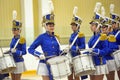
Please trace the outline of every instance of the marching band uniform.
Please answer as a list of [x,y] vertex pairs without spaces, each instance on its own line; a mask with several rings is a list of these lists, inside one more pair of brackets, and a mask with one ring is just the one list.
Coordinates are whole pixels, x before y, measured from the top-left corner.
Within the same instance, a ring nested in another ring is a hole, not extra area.
[[[89,48],[92,48],[93,48],[92,50],[92,56],[93,54],[92,58],[93,56],[93,61],[95,65],[96,70],[95,73],[91,74],[93,75],[97,75],[108,74],[108,69],[106,63],[106,58],[105,57],[108,53],[108,47],[107,36],[104,34],[102,34],[94,32],[93,36],[91,37],[88,43]],[[93,21],[90,22],[90,24],[97,24],[96,28],[97,27],[99,27],[99,22],[100,24],[102,20],[105,20],[101,17],[102,16],[97,13],[96,12],[93,20]],[[99,37],[99,41],[95,47],[93,47],[98,39]]]
[[[107,74],[108,73],[108,69],[107,68],[105,55],[107,55],[107,46],[108,48],[106,39],[102,38],[104,39],[100,39],[100,40],[96,46],[93,50],[93,55],[94,53],[93,58],[93,60],[95,64],[96,69],[96,73],[95,71],[94,75]],[[92,47],[100,36],[100,34],[96,34],[92,36],[88,43],[89,48],[93,48]],[[102,69],[103,67],[103,71]]]
[[110,7],[111,8],[110,15],[110,19],[111,17],[114,21],[112,22],[117,24],[118,22],[119,25],[117,29],[113,29],[112,34],[115,35],[116,39],[116,43],[118,44],[120,50],[120,32],[119,31],[120,27],[119,29],[120,23],[120,16],[117,14],[113,13],[114,9],[114,4],[111,4]]
[[[39,63],[38,67],[37,72],[38,75],[47,76],[49,76],[49,79],[52,80],[53,80],[53,77],[50,70],[50,65],[47,64],[46,61],[51,58],[56,56],[60,56],[59,55],[61,51],[60,52],[60,47],[57,41],[57,38],[55,37],[57,37],[54,33],[54,31],[52,35],[51,36],[47,30],[45,33],[39,35],[36,39],[31,45],[28,50],[30,54],[31,54],[40,58],[42,54],[43,55],[46,57],[44,60],[40,60]],[[43,24],[47,25],[45,24],[50,23],[54,24],[54,15],[55,14],[52,13],[48,14],[44,16],[43,17]],[[35,50],[38,46],[41,46],[43,53],[40,52]]]
[[[37,37],[37,38],[32,44],[28,50],[29,52],[30,53],[35,56],[39,57],[42,53],[39,52],[35,50],[40,44],[41,46],[41,47],[45,56],[46,57],[50,57],[48,56],[52,57],[59,56],[60,52],[59,44],[58,43],[53,32],[53,35],[50,35],[49,32],[46,32],[42,34]],[[44,59],[46,60],[41,60],[39,61],[38,70],[37,74],[40,75],[47,75],[47,76],[51,75],[50,71],[50,67],[48,66],[46,62],[49,58]],[[54,80],[52,78],[49,80]]]
[[[19,35],[18,36],[14,36],[12,39],[11,43],[10,44],[10,49],[12,53],[14,60],[16,64],[16,68],[15,71],[14,71],[11,73],[17,74],[21,73],[25,71],[25,66],[23,56],[24,55],[26,54],[26,43],[25,38]],[[13,20],[13,28],[11,29],[15,30],[20,29],[22,24],[23,23],[18,22],[20,21]],[[18,45],[17,45],[15,50],[11,50],[13,49],[15,45],[18,40],[19,40],[19,41]]]
[[[74,57],[80,54],[77,53],[78,49],[85,49],[85,37],[83,33],[78,30],[78,31],[72,33],[70,39],[69,40],[69,44],[71,44],[77,35],[79,35],[73,46],[72,46],[70,50],[72,55],[72,57]],[[82,21],[81,20],[79,17],[74,17],[72,20],[71,24],[76,23],[74,24],[79,24],[80,25]],[[80,21],[80,22],[79,23],[79,21]]]
[[[113,20],[114,19],[113,25],[112,26],[114,26],[114,25],[119,27],[115,28],[113,28],[112,34],[115,35],[117,45],[119,46],[119,50],[120,48],[120,29],[119,31],[120,27],[119,28],[120,24],[120,16],[119,15],[114,13],[113,10],[114,12],[114,4],[111,4],[110,7],[110,16]],[[118,69],[117,73],[118,73],[119,80],[120,78],[120,69],[118,67],[117,71]]]
[[[115,64],[114,57],[112,55],[113,52],[117,50],[118,50],[118,45],[116,43],[116,39],[114,35],[110,32],[105,33],[107,34],[108,38],[107,37],[108,43],[108,48],[109,46],[108,50],[108,54],[105,56],[107,61],[107,64],[109,72],[117,70],[116,69],[116,65]],[[112,28],[110,27],[113,21],[112,19],[106,17],[104,21],[105,22],[103,22],[101,27],[107,27],[107,31],[109,28]]]
[[[69,40],[69,44],[72,44],[73,41],[78,34],[78,37],[74,44],[73,45],[70,50],[70,52],[73,58],[74,57],[80,55],[79,52],[80,49],[85,49],[85,37],[83,33],[81,31],[77,30],[77,31],[72,33],[70,39]],[[74,24],[78,25],[75,27],[80,27],[80,26],[82,22],[82,21],[78,16],[74,15],[72,19],[71,25]],[[81,76],[81,79],[85,79],[88,77],[86,76]],[[76,8],[75,6],[74,9]]]

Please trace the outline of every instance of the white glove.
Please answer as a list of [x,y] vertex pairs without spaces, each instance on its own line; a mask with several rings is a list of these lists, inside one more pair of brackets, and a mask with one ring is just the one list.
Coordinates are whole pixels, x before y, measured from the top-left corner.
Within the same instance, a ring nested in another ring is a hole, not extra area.
[[13,53],[17,52],[16,51],[16,49],[12,48],[11,51]]
[[89,47],[88,52],[92,53],[90,52],[93,52],[93,50],[94,49],[90,48]]
[[38,57],[42,60],[46,59],[44,58],[46,57],[42,54]]
[[69,51],[69,47],[65,47],[67,48],[63,49],[63,53],[68,53]]

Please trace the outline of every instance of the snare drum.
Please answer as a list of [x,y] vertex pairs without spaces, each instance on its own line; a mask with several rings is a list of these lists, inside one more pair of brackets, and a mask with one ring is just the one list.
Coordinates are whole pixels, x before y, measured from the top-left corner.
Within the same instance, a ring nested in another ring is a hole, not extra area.
[[87,54],[81,54],[83,55],[79,55],[75,57],[73,57],[73,65],[74,71],[76,76],[82,76],[91,74],[95,72],[95,68],[93,63],[92,56]]
[[50,69],[52,73],[54,79],[59,79],[69,76],[71,74],[71,70],[69,64],[70,64],[68,58],[65,56],[56,56],[58,57],[54,57],[48,60],[47,62],[50,66]]
[[11,72],[15,70],[16,68],[15,62],[14,61],[13,56],[12,56],[9,54],[4,54],[3,57],[0,57],[0,68],[1,74],[3,74]]
[[114,52],[113,55],[115,60],[116,66],[119,71],[120,67],[120,50],[118,50]]

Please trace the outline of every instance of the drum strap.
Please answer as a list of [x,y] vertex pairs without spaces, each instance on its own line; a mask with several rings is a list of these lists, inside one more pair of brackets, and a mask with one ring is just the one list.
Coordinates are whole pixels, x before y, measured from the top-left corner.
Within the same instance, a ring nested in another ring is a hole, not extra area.
[[20,40],[21,39],[18,39],[14,47],[14,50],[16,48]]
[[120,32],[120,31],[118,31],[115,36],[116,38]]
[[58,37],[55,37],[60,48],[61,51],[61,47],[62,48],[60,43],[58,39],[56,38]]

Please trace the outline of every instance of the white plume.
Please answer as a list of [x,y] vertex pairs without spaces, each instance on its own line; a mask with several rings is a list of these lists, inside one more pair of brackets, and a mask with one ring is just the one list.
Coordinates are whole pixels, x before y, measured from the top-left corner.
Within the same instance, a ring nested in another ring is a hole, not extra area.
[[105,14],[105,9],[102,5],[101,10],[101,14],[104,18]]
[[78,7],[76,5],[73,10],[73,15],[77,16],[76,15],[78,10]]
[[114,4],[110,4],[110,13],[113,13],[114,11],[114,6],[115,8]]
[[95,6],[94,12],[99,12],[100,8],[102,4],[99,2],[97,2]]
[[17,11],[15,10],[13,10],[13,20],[16,20],[17,16]]
[[49,0],[48,4],[49,4],[50,13],[52,13],[54,10],[53,2],[50,0]]

